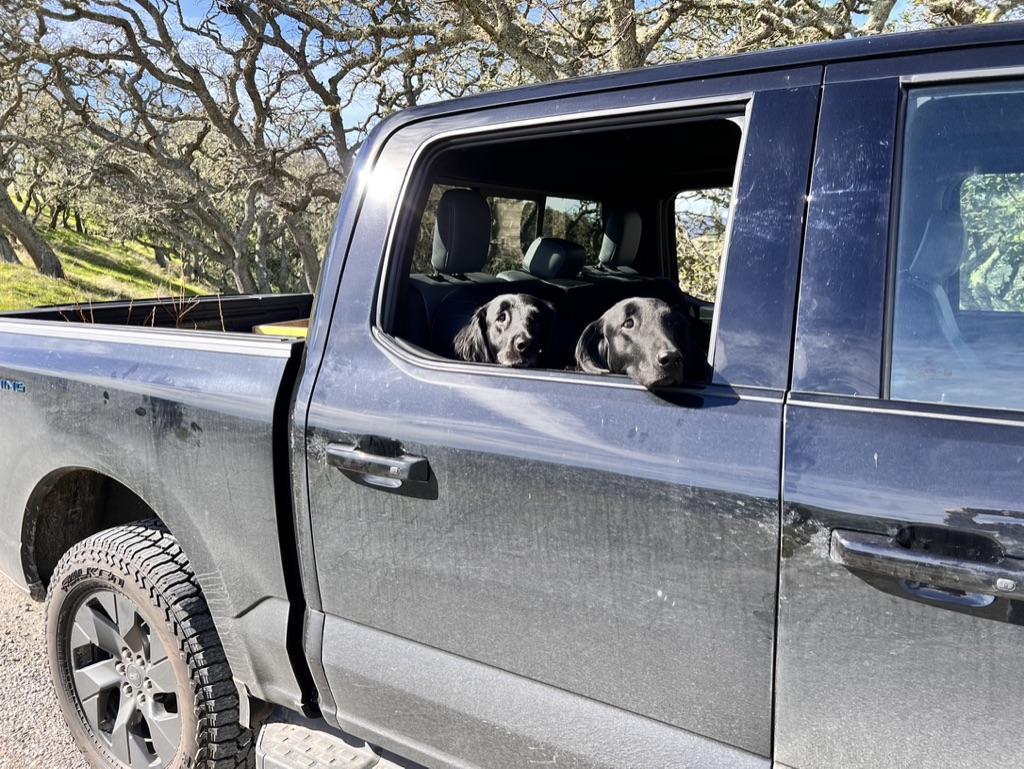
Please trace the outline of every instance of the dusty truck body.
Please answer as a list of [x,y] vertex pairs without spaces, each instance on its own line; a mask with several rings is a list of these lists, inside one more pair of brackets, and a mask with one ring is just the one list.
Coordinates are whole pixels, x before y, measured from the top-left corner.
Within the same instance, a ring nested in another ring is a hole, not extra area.
[[[1024,691],[1019,655],[1024,577],[1023,305],[1013,290],[1019,225],[1011,206],[1024,180],[1024,26],[1012,24],[841,42],[557,83],[416,109],[386,120],[367,141],[341,207],[316,296],[247,297],[52,308],[0,315],[0,571],[47,604],[49,654],[57,696],[76,741],[96,767],[234,766],[254,756],[263,768],[318,765],[464,767],[984,767],[1012,765],[1024,746],[1013,717]],[[708,343],[683,385],[649,391],[623,376],[467,362],[452,353],[454,337],[481,305],[513,292],[544,299],[581,327],[630,296],[683,301]],[[687,272],[686,243],[721,249],[714,279],[701,284]],[[305,340],[250,334],[255,325],[309,318]],[[716,204],[727,214],[720,241],[704,223]]]

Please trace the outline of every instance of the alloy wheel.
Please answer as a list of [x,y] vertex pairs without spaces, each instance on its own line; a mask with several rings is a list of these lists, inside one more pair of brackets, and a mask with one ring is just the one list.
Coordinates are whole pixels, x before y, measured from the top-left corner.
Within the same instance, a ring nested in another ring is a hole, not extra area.
[[88,592],[75,609],[69,638],[71,670],[75,693],[88,726],[116,758],[131,769],[152,769],[170,764],[178,751],[181,735],[181,719],[175,673],[164,646],[132,600],[115,590],[97,589]]

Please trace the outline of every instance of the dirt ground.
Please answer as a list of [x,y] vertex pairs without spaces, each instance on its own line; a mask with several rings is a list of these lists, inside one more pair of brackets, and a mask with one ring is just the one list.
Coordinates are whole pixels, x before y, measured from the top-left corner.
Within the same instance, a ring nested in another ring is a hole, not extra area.
[[0,576],[0,704],[0,769],[87,769],[87,765],[70,738],[52,692],[47,665],[42,605],[34,602]]

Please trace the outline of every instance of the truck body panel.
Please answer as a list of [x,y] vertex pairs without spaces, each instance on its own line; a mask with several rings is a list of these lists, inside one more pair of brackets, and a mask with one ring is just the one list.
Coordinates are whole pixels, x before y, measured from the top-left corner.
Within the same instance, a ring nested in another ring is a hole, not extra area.
[[[17,584],[39,590],[45,575],[33,561],[32,545],[58,533],[36,529],[38,513],[60,503],[74,517],[77,508],[88,509],[95,492],[84,484],[60,482],[69,472],[86,471],[115,481],[157,512],[181,543],[197,572],[237,678],[255,695],[297,706],[303,698],[289,666],[279,664],[285,649],[289,604],[282,563],[274,482],[274,415],[281,388],[291,389],[289,366],[299,347],[288,341],[243,335],[28,320],[0,318],[0,377],[21,384],[19,391],[0,391],[0,466],[0,495],[4,508],[0,521],[0,569]],[[54,488],[69,497],[60,501],[47,498]],[[50,569],[61,553],[50,554]]]

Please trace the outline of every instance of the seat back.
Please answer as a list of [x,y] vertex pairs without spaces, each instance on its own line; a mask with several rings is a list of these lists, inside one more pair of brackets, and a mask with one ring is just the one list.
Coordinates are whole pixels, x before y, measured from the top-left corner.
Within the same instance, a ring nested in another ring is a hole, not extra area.
[[487,201],[477,191],[466,189],[450,189],[443,193],[437,207],[432,245],[431,264],[436,273],[445,276],[451,281],[494,282],[497,278],[481,271],[487,261],[490,244],[491,214]]
[[598,255],[598,266],[585,268],[586,277],[601,280],[632,280],[640,277],[633,265],[639,252],[640,240],[642,232],[642,218],[638,211],[628,208],[613,208],[607,207],[602,245]]
[[946,287],[947,283],[958,271],[966,250],[966,235],[960,214],[955,211],[944,210],[929,217],[918,248],[906,269],[902,271],[898,282],[900,293],[898,304],[904,316],[912,320],[908,325],[900,324],[902,328],[899,335],[903,342],[934,350],[935,346],[946,347],[965,363],[974,363],[974,354],[962,336]]

